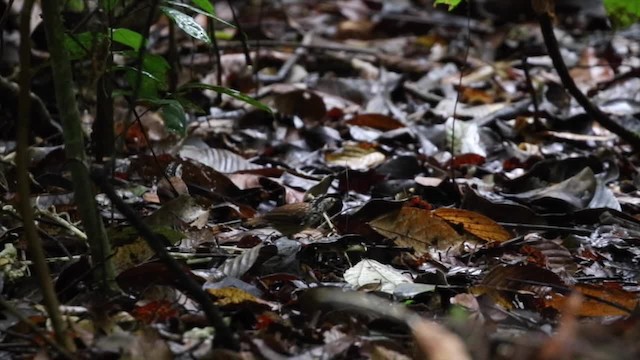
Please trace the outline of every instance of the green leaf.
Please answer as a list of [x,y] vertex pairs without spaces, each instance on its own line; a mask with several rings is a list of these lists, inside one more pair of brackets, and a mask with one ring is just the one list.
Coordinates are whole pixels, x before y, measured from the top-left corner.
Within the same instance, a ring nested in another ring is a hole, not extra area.
[[85,10],[85,2],[82,0],[69,0],[65,2],[64,7],[65,11],[69,12],[80,13]]
[[210,45],[211,41],[206,31],[190,16],[179,11],[171,8],[162,6],[160,8],[166,16],[173,20],[176,25],[186,33],[190,36],[198,40],[200,40]]
[[143,64],[142,69],[152,75],[159,83],[163,90],[168,87],[167,78],[167,74],[170,69],[170,65],[162,56],[153,54],[146,54],[143,60]]
[[104,0],[102,4],[106,13],[110,13],[118,4],[118,3],[122,1],[123,0]]
[[[138,91],[137,97],[141,98],[145,98],[156,99],[160,96],[158,94],[161,85],[161,81],[152,74],[143,70],[139,72],[142,74],[141,80],[140,87]],[[132,88],[135,86],[138,76],[139,70],[135,68],[131,67],[117,67],[113,70],[125,70],[125,76],[130,87]]]
[[434,6],[441,4],[448,5],[448,10],[451,11],[461,3],[461,0],[437,0],[434,2]]
[[216,39],[225,40],[232,40],[234,37],[236,35],[228,32],[220,31],[215,31],[215,35]]
[[143,36],[137,32],[124,28],[117,28],[112,30],[112,37],[114,41],[119,43],[130,47],[136,51],[139,51],[140,47],[143,45],[144,41]]
[[163,100],[164,104],[162,107],[162,112],[165,125],[170,131],[182,136],[186,136],[186,114],[183,107],[178,100]]
[[171,131],[182,136],[186,135],[186,121],[187,119],[185,110],[180,101],[173,99],[147,98],[140,98],[140,102],[152,107],[159,108],[163,116],[163,119],[166,127]]
[[183,86],[178,90],[179,92],[192,89],[204,89],[213,91],[225,94],[234,98],[240,100],[257,108],[268,112],[273,113],[270,107],[242,92],[232,89],[221,86],[218,86],[200,83],[190,83]]
[[[167,75],[170,69],[170,65],[162,56],[154,54],[145,54],[142,65],[142,74],[143,78],[140,90],[140,96],[143,97],[157,98],[159,90],[167,90],[168,86]],[[132,67],[128,67],[122,66],[117,69],[125,69],[126,73],[126,77],[131,87],[134,87],[136,69]],[[136,51],[131,50],[129,51],[120,52],[121,55],[133,59],[137,58],[138,54]]]
[[212,5],[210,0],[192,0],[193,3],[197,5],[197,6],[211,15],[215,15],[215,13],[214,6]]
[[69,53],[71,59],[74,60],[82,58],[86,58],[93,48],[94,44],[99,40],[104,38],[103,34],[95,32],[85,32],[77,34],[70,35],[65,33],[64,46]]
[[627,27],[640,21],[640,1],[620,0],[604,0],[604,4],[608,14],[615,27]]
[[210,13],[208,12],[186,4],[173,1],[167,1],[167,3],[175,7],[181,7],[189,9],[197,13],[204,15],[213,19],[223,24],[232,28],[236,28],[236,26],[219,17],[214,13],[216,12]]

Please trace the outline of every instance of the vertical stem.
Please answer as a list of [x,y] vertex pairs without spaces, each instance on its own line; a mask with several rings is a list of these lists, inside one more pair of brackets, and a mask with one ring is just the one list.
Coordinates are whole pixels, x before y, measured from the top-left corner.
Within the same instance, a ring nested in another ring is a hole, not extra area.
[[100,286],[103,291],[112,292],[118,291],[113,265],[109,259],[111,252],[111,247],[106,235],[104,226],[97,210],[89,174],[84,146],[84,139],[81,124],[80,115],[73,90],[71,66],[67,50],[64,46],[64,30],[59,12],[59,0],[47,0],[41,2],[43,19],[50,55],[56,101],[62,123],[65,143],[65,151],[74,186],[74,197],[85,231],[88,235],[92,259],[95,266],[94,275],[94,282]]
[[169,92],[175,93],[178,85],[178,81],[180,68],[180,59],[179,59],[176,41],[176,36],[175,25],[173,21],[169,21],[169,42],[168,61],[170,65],[169,76]]
[[539,118],[540,113],[539,108],[536,90],[531,77],[530,72],[528,61],[526,54],[522,58],[522,63],[523,69],[527,83],[527,89],[531,97],[534,110],[534,119],[536,124],[539,124],[540,121]]
[[[112,95],[113,89],[111,75],[109,71],[112,65],[113,57],[111,53],[109,53],[106,60],[105,69],[103,73],[99,75],[99,78],[96,84],[96,90],[97,98],[95,119],[92,132],[92,140],[95,158],[97,162],[102,163],[105,159],[114,157],[115,147],[114,122],[113,106],[114,106]],[[101,47],[106,44],[100,44]]]
[[24,233],[28,243],[29,250],[33,263],[34,271],[42,293],[44,304],[54,329],[56,342],[67,351],[75,351],[75,346],[67,331],[67,327],[59,310],[59,302],[54,289],[41,241],[34,222],[34,215],[30,200],[30,179],[28,173],[28,140],[31,115],[31,107],[30,85],[31,79],[30,18],[32,10],[33,0],[25,0],[21,13],[20,24],[20,71],[19,120],[17,128],[17,178],[20,210],[24,227]]

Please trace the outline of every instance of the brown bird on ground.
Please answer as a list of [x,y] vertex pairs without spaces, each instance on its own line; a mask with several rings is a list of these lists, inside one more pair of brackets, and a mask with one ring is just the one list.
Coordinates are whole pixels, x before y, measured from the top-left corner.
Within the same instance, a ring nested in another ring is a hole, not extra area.
[[313,200],[310,202],[305,202],[286,204],[275,208],[267,213],[260,215],[248,220],[245,224],[251,227],[258,227],[264,225],[270,225],[285,236],[292,235],[309,228],[314,228],[320,226],[325,219],[324,214],[330,217],[338,213],[342,208],[342,203],[339,198],[329,195],[325,195]]

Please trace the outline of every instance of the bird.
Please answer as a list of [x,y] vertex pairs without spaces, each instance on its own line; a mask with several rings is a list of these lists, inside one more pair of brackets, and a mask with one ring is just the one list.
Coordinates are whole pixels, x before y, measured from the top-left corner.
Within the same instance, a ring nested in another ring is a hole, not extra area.
[[317,227],[321,225],[325,218],[325,213],[329,217],[338,213],[342,208],[342,203],[340,199],[333,195],[324,195],[310,201],[287,204],[277,207],[268,212],[250,219],[245,224],[251,227],[258,227],[266,225],[270,225],[285,236],[293,235],[306,229]]

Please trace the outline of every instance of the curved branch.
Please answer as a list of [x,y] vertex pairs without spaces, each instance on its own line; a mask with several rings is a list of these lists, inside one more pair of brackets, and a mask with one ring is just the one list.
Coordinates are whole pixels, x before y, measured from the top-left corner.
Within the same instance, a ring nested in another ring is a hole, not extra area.
[[626,141],[636,149],[640,149],[640,134],[629,130],[620,124],[616,122],[603,112],[586,97],[577,86],[571,76],[561,55],[560,49],[557,40],[553,31],[552,17],[547,11],[538,15],[538,19],[541,30],[548,53],[552,60],[554,66],[563,84],[567,90],[583,108],[587,114],[608,130],[616,134],[622,139]]

